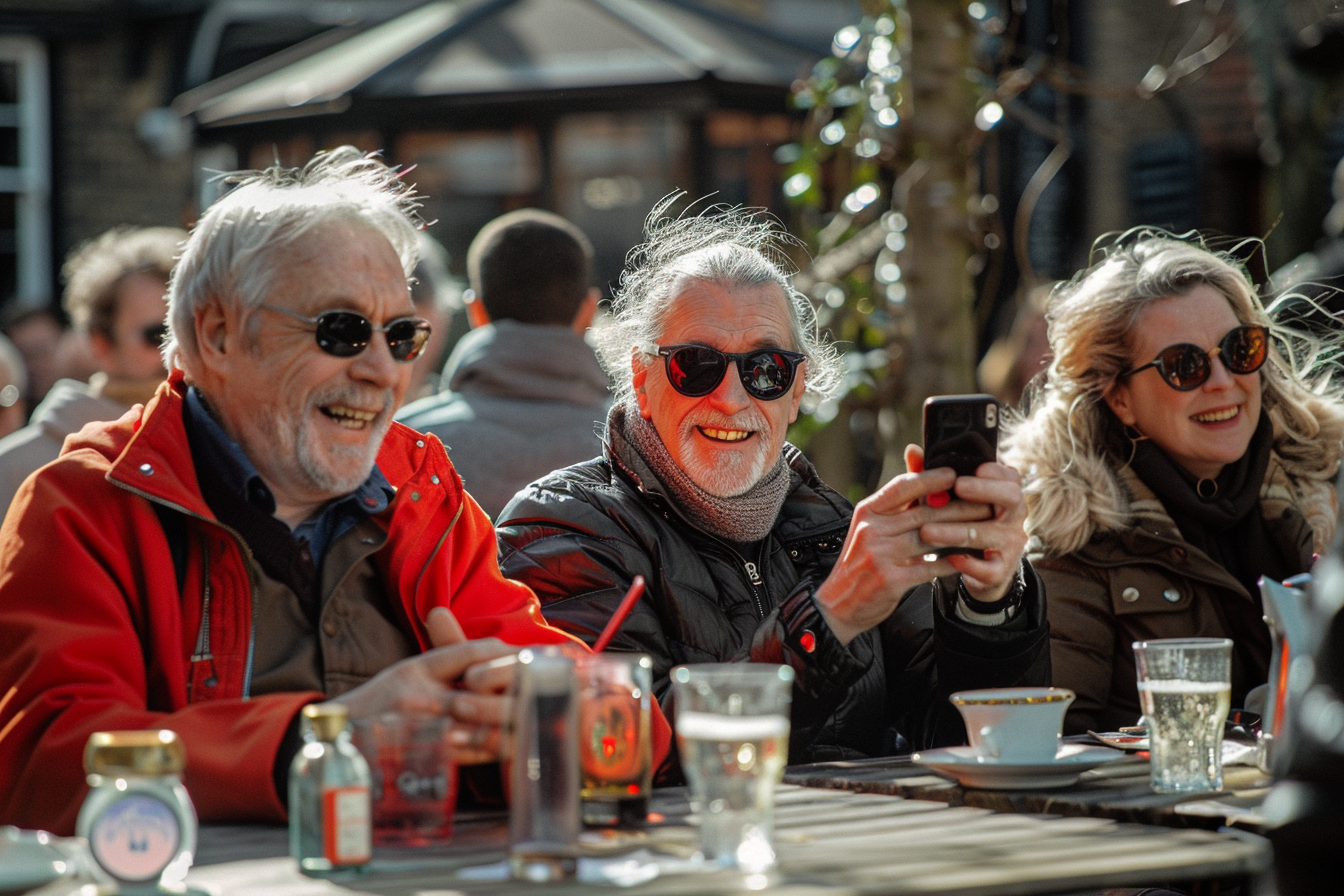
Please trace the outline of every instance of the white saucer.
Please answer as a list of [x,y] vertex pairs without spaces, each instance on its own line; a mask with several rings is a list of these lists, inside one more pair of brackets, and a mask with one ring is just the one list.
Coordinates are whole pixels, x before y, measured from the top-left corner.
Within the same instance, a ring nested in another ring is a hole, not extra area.
[[1008,764],[980,755],[975,748],[964,746],[927,750],[912,755],[913,762],[955,779],[964,787],[992,789],[1033,789],[1063,787],[1075,783],[1083,772],[1098,766],[1124,757],[1125,753],[1108,747],[1079,744],[1065,744],[1059,750],[1053,762],[1034,764]]

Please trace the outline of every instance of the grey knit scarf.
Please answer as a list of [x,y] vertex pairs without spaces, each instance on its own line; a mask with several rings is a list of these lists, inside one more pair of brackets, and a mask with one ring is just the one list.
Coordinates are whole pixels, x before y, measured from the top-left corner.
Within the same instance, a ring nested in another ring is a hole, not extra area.
[[654,426],[635,410],[618,405],[612,408],[608,420],[608,441],[615,457],[637,472],[644,467],[661,483],[684,516],[696,527],[734,542],[749,543],[762,539],[771,531],[790,488],[790,469],[782,455],[757,483],[740,495],[729,497],[712,495],[697,485],[671,457]]

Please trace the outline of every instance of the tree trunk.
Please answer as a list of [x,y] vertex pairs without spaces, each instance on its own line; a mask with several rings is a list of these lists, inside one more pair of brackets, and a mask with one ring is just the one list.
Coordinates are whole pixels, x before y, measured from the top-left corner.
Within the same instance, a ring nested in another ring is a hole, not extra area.
[[969,140],[976,110],[976,90],[966,74],[972,67],[972,27],[961,0],[907,0],[911,38],[907,69],[912,83],[903,112],[906,130],[908,194],[895,200],[908,219],[906,248],[899,255],[906,292],[903,312],[893,314],[889,345],[892,356],[891,372],[883,388],[885,452],[882,481],[904,471],[903,446],[920,440],[922,403],[928,395],[974,392],[975,343],[973,313],[973,286],[967,266],[972,254],[968,207],[972,155]]

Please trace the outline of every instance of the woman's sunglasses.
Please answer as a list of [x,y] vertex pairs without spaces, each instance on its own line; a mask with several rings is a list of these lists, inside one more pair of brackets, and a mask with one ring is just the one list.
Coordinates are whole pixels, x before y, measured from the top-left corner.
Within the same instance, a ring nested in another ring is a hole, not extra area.
[[770,348],[741,353],[728,353],[700,344],[679,344],[661,347],[651,346],[652,351],[664,358],[667,378],[675,390],[688,397],[701,397],[714,391],[722,381],[730,362],[736,364],[743,387],[753,397],[767,401],[776,399],[787,393],[793,382],[798,366],[806,357],[802,353]]
[[160,322],[144,327],[141,331],[141,335],[144,341],[147,346],[156,349],[161,348],[163,342],[168,332],[168,327],[166,322]]
[[409,317],[397,318],[382,326],[374,326],[368,319],[357,313],[349,311],[328,311],[311,318],[286,309],[262,304],[263,309],[315,325],[315,336],[318,347],[326,353],[342,358],[356,356],[366,349],[375,331],[385,334],[392,355],[395,361],[409,363],[422,354],[430,337],[431,325],[426,320]]
[[1177,344],[1162,350],[1153,361],[1120,374],[1119,378],[1123,379],[1151,367],[1156,368],[1168,385],[1179,391],[1189,391],[1197,388],[1208,380],[1212,371],[1212,357],[1218,355],[1228,370],[1235,374],[1250,374],[1260,369],[1268,357],[1269,335],[1267,327],[1257,325],[1239,326],[1228,332],[1214,349],[1208,352],[1192,344]]

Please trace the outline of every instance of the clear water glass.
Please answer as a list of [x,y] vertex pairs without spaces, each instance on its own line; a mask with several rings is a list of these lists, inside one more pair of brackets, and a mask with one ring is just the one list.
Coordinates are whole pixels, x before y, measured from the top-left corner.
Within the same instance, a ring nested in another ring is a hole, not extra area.
[[1137,669],[1139,696],[1149,735],[1152,790],[1162,793],[1187,793],[1222,790],[1221,746],[1224,724],[1230,709],[1230,657],[1232,641],[1228,639],[1192,638],[1133,642]]
[[776,863],[773,841],[774,794],[787,760],[790,728],[789,710],[794,673],[790,667],[764,664],[733,663],[678,666],[672,672],[676,703],[675,726],[682,763],[690,786],[692,807],[699,817],[701,853],[706,862],[752,874],[764,872]]

